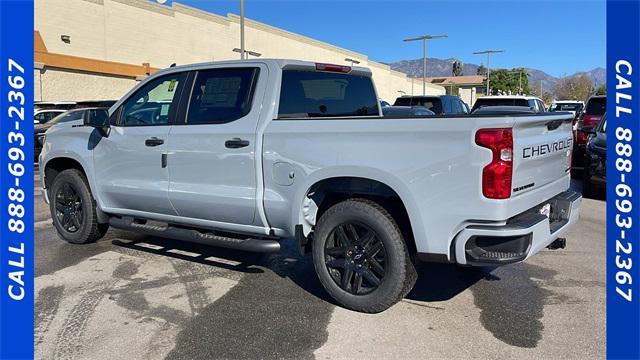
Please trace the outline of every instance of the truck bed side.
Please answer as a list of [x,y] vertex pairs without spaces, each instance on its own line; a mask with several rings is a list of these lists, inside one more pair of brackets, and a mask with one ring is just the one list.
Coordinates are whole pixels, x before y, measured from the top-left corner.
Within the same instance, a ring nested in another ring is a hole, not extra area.
[[[564,169],[568,160],[562,160],[555,150],[534,159],[522,159],[522,152],[525,147],[545,145],[570,136],[570,123],[564,121],[565,115],[530,115],[495,117],[437,117],[394,119],[385,118],[339,119],[287,119],[271,121],[265,130],[263,147],[265,196],[264,203],[268,220],[271,226],[289,230],[293,235],[294,225],[303,223],[302,212],[305,195],[314,183],[324,179],[336,177],[359,177],[379,181],[390,187],[400,196],[409,215],[418,252],[437,254],[449,254],[450,242],[461,229],[472,223],[502,222],[568,189],[570,177]],[[491,160],[491,151],[475,144],[475,133],[481,128],[514,128],[514,185],[536,183],[504,200],[491,200],[482,196],[482,170]],[[554,121],[560,124],[553,131],[540,126]]]

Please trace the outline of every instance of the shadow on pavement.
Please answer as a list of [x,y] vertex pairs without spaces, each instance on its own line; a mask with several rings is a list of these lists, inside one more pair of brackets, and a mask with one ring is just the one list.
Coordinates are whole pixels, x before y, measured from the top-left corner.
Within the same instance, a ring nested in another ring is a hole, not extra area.
[[495,280],[495,278],[491,273],[494,267],[462,267],[452,264],[422,263],[417,265],[418,278],[414,287],[405,298],[407,299],[426,302],[434,302],[445,301],[450,299],[469,288],[482,279],[491,280]]
[[247,252],[158,237],[148,236],[128,232],[124,232],[122,237],[111,242],[115,246],[153,254],[216,267],[236,272],[257,274],[264,273],[266,268],[281,278],[290,279],[301,289],[318,298],[335,305],[335,303],[324,290],[316,276],[310,256],[300,256],[297,251],[292,241],[282,241],[280,252],[273,254],[264,254]]
[[113,240],[112,244],[116,246],[187,261],[201,264],[214,266],[225,269],[245,273],[261,273],[265,271],[254,266],[260,264],[260,258],[264,255],[245,252],[234,251],[232,250],[165,238],[139,235],[129,241],[129,237]]

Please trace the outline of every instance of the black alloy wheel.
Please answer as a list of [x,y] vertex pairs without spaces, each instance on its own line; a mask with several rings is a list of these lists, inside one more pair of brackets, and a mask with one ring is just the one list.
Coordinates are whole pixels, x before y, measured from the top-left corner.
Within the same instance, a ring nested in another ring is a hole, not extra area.
[[333,281],[343,290],[354,295],[364,295],[373,292],[381,284],[386,272],[386,251],[383,243],[378,237],[373,229],[363,223],[353,222],[345,222],[334,228],[325,244],[325,264]]
[[59,189],[55,196],[55,214],[59,223],[64,230],[70,233],[75,233],[81,228],[83,220],[83,207],[82,200],[77,190],[71,183],[65,182]]

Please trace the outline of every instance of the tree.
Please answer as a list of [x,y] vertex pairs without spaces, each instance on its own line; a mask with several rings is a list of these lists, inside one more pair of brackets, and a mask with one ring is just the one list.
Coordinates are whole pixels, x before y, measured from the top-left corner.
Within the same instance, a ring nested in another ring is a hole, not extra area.
[[554,93],[557,99],[564,100],[586,100],[593,92],[593,83],[587,74],[583,74],[577,76],[565,77],[559,80],[554,87]]
[[455,60],[452,65],[452,75],[455,76],[462,76],[463,74],[463,68],[464,64],[460,61],[459,60]]
[[601,84],[603,85],[598,86],[596,90],[596,95],[606,95],[606,84]]
[[487,68],[482,65],[480,65],[477,69],[476,74],[479,75],[486,76],[487,72]]
[[540,97],[541,100],[547,105],[551,104],[553,101],[553,95],[552,93],[547,91],[543,91],[542,95]]
[[510,70],[504,69],[496,69],[491,71],[489,75],[490,77],[490,87],[491,95],[504,94],[510,94],[527,93],[529,92],[528,77],[528,73],[522,68],[515,68]]

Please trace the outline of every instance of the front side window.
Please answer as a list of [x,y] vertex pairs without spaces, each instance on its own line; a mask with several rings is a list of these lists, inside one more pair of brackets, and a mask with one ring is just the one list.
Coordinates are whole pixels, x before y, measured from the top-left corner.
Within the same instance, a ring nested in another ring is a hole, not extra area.
[[169,119],[171,111],[176,104],[177,97],[176,94],[185,77],[185,73],[178,73],[161,77],[150,81],[124,102],[118,125],[125,126],[164,125],[169,124]]
[[195,80],[188,109],[187,124],[206,124],[227,123],[241,118],[248,114],[251,109],[252,94],[257,78],[258,68],[240,68],[236,69],[218,69],[199,71]]
[[296,70],[284,70],[282,76],[282,83],[279,107],[279,118],[337,117],[356,116],[379,116],[378,102],[371,78],[367,76],[339,73]]

